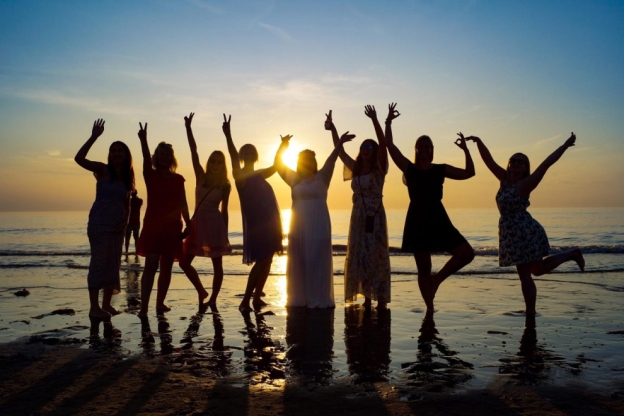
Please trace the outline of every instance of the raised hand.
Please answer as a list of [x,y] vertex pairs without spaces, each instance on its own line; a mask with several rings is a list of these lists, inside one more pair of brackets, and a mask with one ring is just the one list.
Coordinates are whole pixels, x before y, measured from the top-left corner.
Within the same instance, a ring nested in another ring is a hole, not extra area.
[[388,107],[388,115],[386,120],[389,121],[391,121],[396,118],[400,116],[400,114],[398,110],[396,110],[396,107],[397,103],[390,103]]
[[333,127],[332,115],[332,111],[330,108],[329,113],[324,114],[326,115],[326,119],[324,125],[325,130],[331,130],[332,126]]
[[472,141],[478,144],[482,141],[481,140],[479,137],[475,136],[470,136],[465,138],[466,141]]
[[349,132],[347,131],[340,137],[340,141],[339,142],[341,145],[352,140],[357,136],[353,134],[349,134]]
[[92,132],[92,137],[96,139],[103,134],[105,121],[104,120],[100,118],[95,121],[93,125]]
[[574,133],[572,132],[570,137],[568,138],[564,144],[566,147],[570,147],[575,145],[576,137]]
[[138,136],[140,140],[147,140],[147,128],[148,124],[146,121],[144,127],[141,122],[139,122],[140,128],[139,133],[138,131]]
[[186,129],[191,128],[191,125],[194,114],[192,111],[188,117],[186,116],[184,117],[185,125]]
[[376,111],[374,106],[370,105],[366,105],[365,108],[365,115],[372,119],[376,119],[377,117]]
[[281,136],[280,134],[281,141],[284,142],[289,142],[289,140],[294,136],[286,134],[288,135],[284,136]]
[[461,132],[457,133],[457,134],[459,137],[454,143],[463,150],[467,150],[466,138],[464,136]]
[[228,119],[225,114],[223,114],[224,122],[223,121],[222,129],[225,135],[228,136],[231,134],[230,126],[231,116],[230,114]]

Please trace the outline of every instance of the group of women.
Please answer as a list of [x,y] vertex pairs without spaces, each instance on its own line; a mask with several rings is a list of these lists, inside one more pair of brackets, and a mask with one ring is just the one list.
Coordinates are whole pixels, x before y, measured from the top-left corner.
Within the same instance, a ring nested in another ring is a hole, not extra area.
[[[400,115],[394,103],[389,106],[384,130],[380,124],[374,106],[365,106],[365,114],[372,120],[377,140],[364,139],[355,158],[348,155],[342,146],[356,136],[347,132],[339,136],[330,112],[326,115],[325,128],[331,132],[335,148],[319,170],[313,150],[300,151],[296,171],[287,167],[281,159],[293,136],[283,136],[272,166],[257,170],[258,152],[252,144],[245,144],[238,151],[233,142],[229,117],[224,116],[222,127],[231,161],[233,178],[239,195],[243,220],[243,263],[253,265],[239,309],[244,312],[266,305],[262,297],[274,254],[283,252],[283,233],[279,207],[273,190],[266,179],[277,172],[291,189],[293,203],[288,245],[287,280],[287,307],[334,308],[331,224],[326,196],[338,157],[344,164],[344,180],[351,180],[353,206],[350,223],[345,268],[345,300],[354,301],[361,295],[367,308],[374,300],[381,310],[391,301],[390,267],[387,224],[383,201],[383,188],[388,168],[388,154],[401,171],[410,199],[403,237],[402,250],[413,254],[416,262],[419,288],[428,311],[433,311],[436,293],[442,282],[474,259],[474,250],[451,222],[442,203],[444,179],[467,180],[476,174],[467,141],[475,142],[485,164],[501,183],[496,199],[501,216],[499,223],[499,262],[501,266],[516,265],[528,315],[535,315],[536,289],[532,276],[547,273],[566,261],[574,261],[584,271],[584,259],[579,249],[549,257],[550,246],[543,228],[527,211],[530,193],[537,187],[546,172],[577,139],[574,134],[531,173],[528,157],[521,153],[513,154],[505,167],[498,165],[481,139],[459,133],[455,143],[465,154],[464,168],[433,163],[434,147],[430,136],[421,136],[416,140],[414,163],[405,157],[393,142],[392,123]],[[141,317],[146,317],[156,272],[160,266],[157,286],[156,309],[160,314],[171,309],[165,304],[173,263],[177,261],[197,291],[199,304],[215,305],[223,280],[222,256],[232,253],[228,237],[228,203],[231,190],[224,153],[213,151],[205,167],[201,165],[192,128],[193,113],[184,119],[195,176],[195,208],[193,217],[189,215],[183,177],[176,173],[177,163],[172,145],[161,141],[151,155],[147,139],[147,123],[138,131],[143,157],[143,174],[147,189],[147,207],[136,253],[146,258],[141,283]],[[92,253],[88,277],[91,319],[107,319],[118,312],[111,305],[111,296],[120,290],[119,270],[123,237],[129,214],[129,199],[135,184],[131,152],[123,142],[114,142],[109,149],[108,164],[86,160],[87,153],[104,130],[104,120],[98,119],[94,124],[91,136],[74,157],[80,166],[94,173],[96,180],[96,199],[89,214],[88,235]],[[214,267],[212,294],[206,292],[192,263],[195,256],[210,257]],[[452,256],[437,273],[432,273],[431,252],[448,252]],[[103,293],[101,307],[98,302],[100,289]]]

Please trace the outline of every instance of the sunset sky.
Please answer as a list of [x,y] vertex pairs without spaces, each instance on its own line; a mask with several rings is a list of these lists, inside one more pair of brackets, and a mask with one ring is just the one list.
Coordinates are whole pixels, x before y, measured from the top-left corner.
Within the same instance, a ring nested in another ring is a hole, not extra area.
[[[395,142],[411,160],[415,138],[426,133],[435,140],[435,162],[464,165],[463,152],[453,144],[457,132],[481,136],[500,165],[518,150],[528,155],[534,168],[574,131],[578,141],[552,169],[531,197],[533,207],[624,206],[624,24],[624,1],[313,1],[259,1],[155,0],[126,2],[0,1],[0,180],[0,211],[89,210],[95,195],[94,178],[72,161],[76,152],[89,136],[94,119],[105,118],[107,128],[90,153],[89,159],[105,161],[110,142],[120,139],[129,145],[134,155],[139,193],[145,194],[137,132],[139,121],[149,123],[148,136],[152,150],[163,139],[174,146],[192,206],[194,181],[182,117],[195,111],[193,126],[203,164],[213,150],[227,151],[221,129],[222,113],[232,114],[234,144],[255,143],[260,153],[259,167],[270,166],[282,134],[293,134],[292,151],[313,148],[321,165],[332,149],[331,135],[323,129],[324,113],[332,108],[337,129],[358,135],[346,150],[354,157],[361,141],[375,134],[363,112],[364,104],[375,104],[382,124],[390,102],[397,102],[401,115],[394,123]],[[478,175],[465,182],[446,181],[444,202],[448,208],[493,208],[498,184],[470,143]],[[409,200],[398,169],[391,165],[384,192],[386,208],[405,208]],[[338,163],[330,189],[330,209],[351,207],[351,186],[342,180],[342,163]],[[290,208],[290,190],[276,175],[271,180],[282,208]],[[238,197],[234,191],[230,207],[238,209]]]

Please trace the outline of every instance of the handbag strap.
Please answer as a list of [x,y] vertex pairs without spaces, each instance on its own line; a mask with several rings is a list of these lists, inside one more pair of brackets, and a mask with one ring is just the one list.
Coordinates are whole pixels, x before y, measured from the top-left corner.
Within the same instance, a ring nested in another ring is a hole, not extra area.
[[[211,187],[208,191],[196,206],[192,217],[190,221],[191,223],[196,214],[198,209],[201,205],[210,192],[215,189],[216,186]],[[203,188],[203,185],[202,186]]]
[[[366,211],[366,205],[361,186],[361,175],[358,175],[357,177],[358,185],[360,192],[360,196],[362,200],[362,203],[364,207],[365,214],[368,216],[367,212]],[[372,216],[376,216],[383,202],[381,200],[380,203]],[[383,196],[379,197],[382,198],[382,197]]]

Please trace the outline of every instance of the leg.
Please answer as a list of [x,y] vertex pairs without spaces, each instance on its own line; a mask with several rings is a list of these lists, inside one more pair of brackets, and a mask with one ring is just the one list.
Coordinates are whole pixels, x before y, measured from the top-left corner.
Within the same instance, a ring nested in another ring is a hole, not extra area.
[[126,256],[128,255],[128,251],[132,229],[129,227],[127,227],[125,231],[125,252]]
[[157,293],[156,308],[157,312],[167,311],[171,310],[168,306],[163,303],[166,297],[171,280],[172,267],[174,262],[174,257],[168,255],[166,256],[161,256],[160,261],[160,269],[157,287],[158,287]]
[[138,259],[137,248],[137,243],[139,239],[139,226],[137,226],[133,231],[133,235],[135,247],[135,257],[137,257]]
[[198,294],[198,299],[200,307],[207,296],[208,298],[208,293],[203,286],[196,270],[191,264],[195,256],[185,253],[180,260],[179,263],[180,266],[185,273],[190,282],[192,283],[196,290]]
[[262,300],[261,297],[263,293],[263,289],[269,275],[272,262],[272,255],[270,258],[262,260],[256,263],[254,267],[258,266],[257,274],[258,273],[257,283],[254,291],[254,295],[253,304],[256,307],[265,306],[268,304]]
[[431,257],[430,253],[414,253],[418,274],[418,285],[422,296],[427,308],[427,311],[432,312],[434,311],[433,299],[431,295]]
[[107,312],[100,308],[99,303],[99,289],[89,289],[89,294],[90,306],[89,317],[91,318],[104,320],[106,319],[110,319],[111,315]]
[[523,295],[525,302],[525,313],[528,315],[535,315],[536,311],[536,301],[537,291],[536,286],[532,278],[531,273],[531,269],[534,263],[529,263],[516,266],[519,277],[521,281],[521,286]]
[[585,262],[580,249],[576,249],[571,251],[550,256],[547,257],[541,261],[532,263],[531,271],[533,275],[538,276],[548,273],[555,269],[564,262],[572,260],[576,262],[582,272],[584,272]]
[[155,274],[157,270],[160,257],[158,254],[148,254],[145,260],[145,264],[141,280],[141,306],[139,316],[141,318],[147,317],[149,302],[153,286]]
[[372,303],[371,298],[365,296],[365,300],[363,304],[364,307],[366,308],[370,308]]
[[102,309],[107,312],[111,314],[112,316],[120,314],[120,312],[113,307],[112,308],[111,302],[113,293],[113,289],[104,289],[103,292]]
[[474,260],[474,251],[468,242],[464,242],[450,252],[452,256],[443,267],[442,269],[432,276],[432,302],[439,287],[444,280]]
[[222,261],[222,257],[217,257],[212,259],[214,274],[212,286],[212,294],[208,302],[209,305],[216,305],[216,300],[221,288],[223,280],[224,275]]

